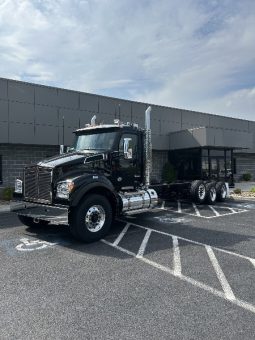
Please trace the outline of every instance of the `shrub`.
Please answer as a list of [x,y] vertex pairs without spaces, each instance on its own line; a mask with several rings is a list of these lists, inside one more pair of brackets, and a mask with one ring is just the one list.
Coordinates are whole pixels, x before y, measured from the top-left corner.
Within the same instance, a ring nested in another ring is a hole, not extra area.
[[11,200],[13,195],[14,189],[10,187],[5,187],[7,188],[4,188],[2,193],[3,199],[4,200],[9,201]]
[[172,164],[168,162],[164,165],[162,173],[162,177],[164,182],[171,183],[176,180],[176,172]]
[[240,195],[242,192],[240,188],[235,188],[233,192],[238,195]]
[[244,181],[250,181],[252,177],[253,176],[249,173],[244,173],[242,177]]
[[255,193],[255,187],[252,187],[250,191],[251,193]]

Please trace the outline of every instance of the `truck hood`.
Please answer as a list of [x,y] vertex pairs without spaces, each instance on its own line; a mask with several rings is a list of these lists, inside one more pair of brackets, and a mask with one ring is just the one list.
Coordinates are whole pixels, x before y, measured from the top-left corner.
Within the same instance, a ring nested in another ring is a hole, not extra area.
[[52,168],[69,165],[74,165],[83,164],[86,158],[95,155],[95,153],[72,153],[68,154],[65,154],[54,156],[50,158],[44,160],[36,164],[39,166],[45,167]]

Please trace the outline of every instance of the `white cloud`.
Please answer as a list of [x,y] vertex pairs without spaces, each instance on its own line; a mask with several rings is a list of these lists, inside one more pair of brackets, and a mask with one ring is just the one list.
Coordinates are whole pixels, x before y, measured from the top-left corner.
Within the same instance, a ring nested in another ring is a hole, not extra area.
[[166,0],[89,0],[85,1],[73,0],[0,0],[0,76],[35,82],[102,94],[150,102],[159,104],[255,119],[254,91],[255,81],[253,76],[255,69],[255,4],[253,0],[245,0],[241,2],[230,0],[215,1],[187,0],[174,1]]

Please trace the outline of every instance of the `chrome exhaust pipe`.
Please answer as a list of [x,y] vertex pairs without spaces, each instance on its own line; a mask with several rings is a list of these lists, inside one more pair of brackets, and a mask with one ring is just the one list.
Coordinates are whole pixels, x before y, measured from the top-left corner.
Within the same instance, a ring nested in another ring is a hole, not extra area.
[[149,187],[150,185],[150,176],[152,168],[152,152],[151,133],[151,123],[150,118],[151,110],[151,106],[150,106],[146,109],[145,114],[145,141],[144,145],[145,155],[145,167],[144,165],[145,171],[144,175],[145,181],[145,187],[146,191]]
[[94,115],[91,119],[91,126],[95,126],[96,124],[96,115]]

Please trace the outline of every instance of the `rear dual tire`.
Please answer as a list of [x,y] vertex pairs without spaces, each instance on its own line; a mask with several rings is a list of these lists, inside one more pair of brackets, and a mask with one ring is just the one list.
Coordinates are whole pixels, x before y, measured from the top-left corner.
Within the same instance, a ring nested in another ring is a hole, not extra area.
[[191,197],[193,201],[199,204],[202,204],[206,202],[206,203],[211,205],[215,203],[216,201],[220,202],[224,202],[227,196],[227,188],[225,183],[223,182],[211,182],[205,183],[201,180],[197,180],[192,182],[190,190]]
[[225,182],[217,182],[215,186],[216,187],[217,201],[220,202],[224,202],[227,197],[227,188]]
[[215,203],[217,199],[217,194],[216,187],[214,182],[210,182],[206,184],[206,198],[205,200],[207,204],[211,205],[215,204]]
[[199,204],[203,204],[205,202],[206,198],[206,187],[205,183],[201,180],[196,180],[191,183],[191,185],[190,192],[192,200]]

